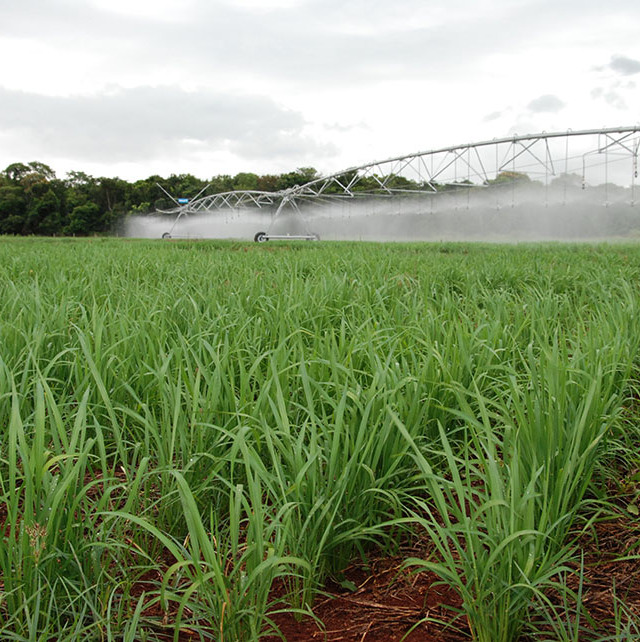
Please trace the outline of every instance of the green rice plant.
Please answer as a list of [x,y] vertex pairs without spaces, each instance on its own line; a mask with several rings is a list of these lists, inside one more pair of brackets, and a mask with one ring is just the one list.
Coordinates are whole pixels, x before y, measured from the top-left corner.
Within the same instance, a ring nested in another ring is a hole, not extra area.
[[608,635],[597,638],[597,642],[612,642],[617,641],[630,642],[634,640],[640,639],[640,620],[635,612],[624,603],[623,598],[620,597],[614,584],[613,590],[614,602],[614,610],[613,633]]
[[424,527],[436,546],[438,561],[412,560],[412,564],[434,571],[458,589],[475,640],[515,640],[521,631],[531,599],[549,585],[554,575],[561,571],[568,552],[565,541],[590,480],[594,462],[621,397],[613,382],[616,364],[610,364],[609,377],[594,354],[593,371],[575,370],[561,340],[549,349],[541,351],[537,359],[529,358],[523,377],[511,376],[509,394],[500,402],[489,403],[477,392],[458,391],[460,409],[451,411],[465,422],[461,433],[468,445],[457,455],[447,434],[441,427],[441,450],[432,454],[445,461],[442,471],[436,470],[396,418],[398,427],[413,445],[415,461],[422,471],[429,498],[415,502],[421,513],[415,521]]
[[149,594],[144,608],[160,603],[164,613],[169,613],[171,604],[176,606],[168,624],[145,617],[139,602],[136,608],[137,636],[149,629],[173,629],[173,638],[177,641],[185,628],[198,633],[205,639],[230,640],[254,640],[278,630],[269,617],[269,610],[274,608],[269,593],[278,577],[295,573],[296,568],[305,566],[304,561],[284,554],[282,543],[276,533],[278,515],[268,515],[262,504],[263,497],[259,480],[250,475],[248,488],[238,485],[229,488],[227,513],[224,521],[220,521],[213,509],[205,517],[201,514],[193,494],[182,474],[174,472],[188,534],[181,544],[142,517],[120,511],[111,512],[106,516],[135,524],[158,540],[174,561],[165,571],[161,585]]
[[[21,415],[17,391],[12,393],[12,408],[8,432],[8,476],[0,475],[0,488],[2,503],[6,513],[3,538],[0,544],[0,573],[3,583],[2,607],[6,615],[3,633],[11,631],[15,638],[35,639],[48,630],[71,636],[70,631],[86,628],[97,617],[100,609],[95,600],[94,589],[103,576],[105,551],[98,541],[102,530],[97,523],[95,510],[106,504],[109,490],[94,504],[87,494],[92,485],[86,478],[90,456],[94,443],[86,434],[86,417],[88,393],[84,394],[75,411],[72,425],[65,423],[54,399],[44,394],[51,391],[44,381],[34,390],[34,411],[27,424]],[[65,453],[56,455],[48,447],[52,440],[65,443]]]
[[578,577],[579,581],[578,588],[575,592],[568,588],[566,581],[567,573],[560,573],[558,578],[551,585],[558,599],[552,601],[547,594],[541,594],[537,600],[532,604],[529,621],[526,627],[528,635],[537,640],[564,642],[578,642],[582,640],[593,639],[594,635],[595,622],[590,616],[583,602],[584,578],[584,559],[582,556]]
[[[343,367],[337,344],[327,350],[329,365],[313,360],[307,362],[293,349],[286,355],[273,353],[271,377],[265,381],[255,402],[258,409],[265,409],[260,424],[238,432],[230,455],[232,479],[246,480],[246,461],[251,462],[251,468],[264,485],[266,504],[287,508],[282,518],[282,533],[290,553],[307,561],[308,570],[290,581],[292,599],[299,605],[310,605],[318,588],[328,575],[339,573],[355,554],[363,555],[372,544],[394,547],[394,533],[389,521],[402,515],[399,492],[410,487],[413,471],[406,442],[398,432],[385,409],[392,404],[416,426],[436,425],[431,413],[434,406],[425,402],[420,379],[405,374],[394,350],[383,360],[375,361],[374,375],[366,377],[361,370]],[[302,388],[301,400],[292,409],[283,390]],[[432,376],[431,368],[437,367],[437,360],[431,360],[429,370],[423,369],[422,376]]]
[[533,596],[537,594],[561,567],[562,551],[549,554],[545,549],[545,543],[553,534],[536,529],[531,517],[535,496],[534,483],[523,486],[509,482],[501,472],[491,441],[483,443],[488,452],[474,460],[454,456],[449,440],[443,430],[442,435],[443,452],[435,453],[446,460],[447,478],[435,473],[422,453],[416,456],[424,474],[429,500],[414,500],[418,512],[414,513],[415,522],[423,527],[435,546],[435,561],[412,559],[407,562],[417,567],[433,571],[460,593],[474,640],[515,640],[519,634],[525,613]]
[[[555,587],[560,599],[560,603],[554,603],[546,596],[533,606],[531,620],[527,625],[527,637],[542,642],[609,642],[638,640],[640,635],[640,625],[637,615],[624,603],[624,599],[620,597],[614,583],[612,588],[613,604],[613,621],[595,620],[589,613],[583,601],[584,579],[584,565],[581,565],[579,573],[579,585],[576,593],[568,589],[562,576]],[[603,635],[603,631],[608,629],[609,632]]]
[[[292,602],[301,607],[310,606],[317,590],[327,575],[342,570],[354,554],[370,542],[382,539],[383,531],[375,526],[394,512],[393,476],[402,471],[400,456],[386,471],[374,470],[375,447],[386,438],[384,430],[390,426],[378,425],[376,431],[367,432],[367,413],[366,408],[354,452],[348,445],[347,427],[340,417],[345,408],[343,396],[332,431],[325,444],[311,420],[301,426],[299,432],[294,434],[264,425],[260,437],[268,454],[262,456],[255,446],[247,446],[249,432],[239,434],[237,448],[264,485],[266,504],[281,507],[282,515],[278,531],[286,550],[307,562],[299,575],[292,576],[289,582]],[[231,457],[237,457],[232,450]]]

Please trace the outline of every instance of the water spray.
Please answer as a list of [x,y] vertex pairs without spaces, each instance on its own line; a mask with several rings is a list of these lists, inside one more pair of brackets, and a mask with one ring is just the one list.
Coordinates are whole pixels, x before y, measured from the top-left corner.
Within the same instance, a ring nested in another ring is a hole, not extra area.
[[[510,210],[527,207],[533,217],[544,218],[539,210],[561,206],[568,209],[578,203],[585,207],[622,205],[612,199],[611,191],[632,190],[627,205],[634,206],[640,142],[640,125],[626,127],[520,135],[420,152],[354,167],[277,192],[249,190],[207,194],[208,186],[187,203],[181,202],[159,186],[177,207],[156,211],[156,216],[173,219],[169,229],[162,232],[162,238],[179,238],[197,229],[209,236],[247,236],[258,242],[273,240],[318,240],[321,233],[324,238],[370,238],[369,226],[384,230],[386,223],[381,219],[393,217],[395,209],[407,210],[406,224],[415,227],[399,233],[406,226],[396,221],[388,226],[387,237],[424,238],[430,220],[452,209],[452,219],[467,227],[474,222],[473,211],[484,212],[491,202],[508,223],[509,214],[500,206],[510,201]],[[222,231],[219,219],[222,213],[227,219],[229,213],[242,214],[230,225],[231,233]],[[354,205],[356,201],[368,204],[370,216],[365,220]],[[569,193],[574,184],[580,186],[586,198]],[[554,201],[557,184],[562,184],[562,199]],[[458,195],[463,191],[466,207],[460,210]],[[197,224],[195,219],[212,224],[207,231]],[[258,231],[248,232],[249,221],[255,222]],[[469,222],[460,214],[469,211]],[[613,179],[620,187],[609,187]],[[488,199],[479,195],[483,192],[492,196]],[[332,227],[323,230],[329,219]],[[461,180],[460,167],[464,168]]]

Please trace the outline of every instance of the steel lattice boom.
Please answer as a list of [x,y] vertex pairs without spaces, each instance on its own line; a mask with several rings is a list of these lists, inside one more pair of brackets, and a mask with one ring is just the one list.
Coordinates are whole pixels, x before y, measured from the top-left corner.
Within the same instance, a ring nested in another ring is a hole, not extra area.
[[[626,184],[631,190],[631,204],[635,204],[635,192],[638,173],[638,153],[640,145],[640,125],[625,127],[520,135],[418,152],[353,167],[288,189],[274,192],[252,191],[236,191],[203,195],[189,203],[164,212],[176,216],[173,226],[165,236],[170,236],[181,218],[188,215],[225,210],[256,209],[266,208],[272,212],[272,220],[276,219],[287,206],[297,212],[301,203],[321,204],[338,200],[368,197],[403,197],[433,195],[454,190],[489,188],[499,183],[526,179],[547,186],[562,177],[580,182],[583,189],[593,185]],[[310,234],[300,238],[313,238]]]

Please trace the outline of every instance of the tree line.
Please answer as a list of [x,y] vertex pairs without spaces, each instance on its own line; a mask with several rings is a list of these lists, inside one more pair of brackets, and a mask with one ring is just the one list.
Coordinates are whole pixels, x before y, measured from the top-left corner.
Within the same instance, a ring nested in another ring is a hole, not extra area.
[[277,175],[259,175],[246,172],[230,175],[219,175],[205,181],[190,174],[174,174],[166,178],[157,175],[131,182],[118,178],[94,177],[82,171],[71,171],[63,178],[59,178],[51,167],[41,162],[35,161],[27,163],[13,163],[0,173],[0,234],[57,236],[88,235],[113,232],[128,214],[149,214],[157,210],[173,208],[175,204],[162,190],[177,198],[193,198],[208,185],[208,193],[242,190],[276,191],[303,184],[319,176],[314,168],[300,168],[294,171]]

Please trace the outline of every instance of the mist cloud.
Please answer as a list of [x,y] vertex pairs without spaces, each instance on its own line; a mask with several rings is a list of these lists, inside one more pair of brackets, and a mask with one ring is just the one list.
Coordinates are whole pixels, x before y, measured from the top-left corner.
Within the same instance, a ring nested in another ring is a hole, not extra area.
[[552,182],[549,189],[534,183],[514,188],[507,184],[501,188],[452,191],[416,198],[412,197],[347,199],[332,203],[301,204],[299,211],[286,206],[276,220],[271,218],[275,211],[250,209],[209,212],[182,218],[172,230],[175,217],[149,216],[130,217],[123,232],[127,236],[157,238],[171,229],[174,236],[192,238],[233,238],[252,239],[258,231],[287,235],[316,233],[324,240],[429,241],[488,241],[511,242],[553,240],[597,240],[636,236],[640,226],[640,208],[630,206],[631,190],[619,187],[608,191],[604,186],[583,188],[579,176],[575,180]]

